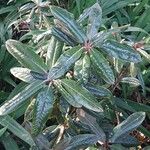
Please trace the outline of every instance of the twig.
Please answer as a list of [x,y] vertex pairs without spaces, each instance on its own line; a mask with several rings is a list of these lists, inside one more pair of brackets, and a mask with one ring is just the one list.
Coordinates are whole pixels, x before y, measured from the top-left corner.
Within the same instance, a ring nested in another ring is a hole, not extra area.
[[119,84],[123,77],[126,73],[128,66],[127,64],[127,66],[122,68],[121,72],[119,73],[118,77],[115,82],[112,90],[112,94],[114,92],[116,88]]
[[59,143],[63,136],[63,134],[65,130],[65,126],[63,125],[60,126],[60,131],[57,139],[56,144]]

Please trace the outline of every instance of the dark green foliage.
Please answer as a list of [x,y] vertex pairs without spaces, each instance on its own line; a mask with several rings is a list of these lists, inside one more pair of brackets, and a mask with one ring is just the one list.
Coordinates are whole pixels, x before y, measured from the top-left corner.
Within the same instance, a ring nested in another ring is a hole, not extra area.
[[[134,137],[134,131],[139,135],[150,137],[150,133],[146,125],[150,118],[150,109],[146,101],[149,97],[150,88],[148,87],[150,83],[149,79],[150,71],[148,68],[150,59],[149,50],[150,37],[149,18],[150,20],[149,9],[150,5],[148,0],[96,0],[69,1],[49,0],[20,0],[10,0],[8,4],[4,3],[2,9],[0,9],[0,18],[2,18],[0,25],[0,85],[2,85],[0,89],[0,142],[6,150],[12,149],[16,150],[20,149],[25,150],[31,149],[40,150],[69,150],[90,149],[88,150],[109,149],[113,150],[120,149],[127,149],[131,147],[137,148],[141,143],[138,138]],[[12,86],[14,86],[14,90],[10,93]],[[148,146],[145,141],[144,146]]]

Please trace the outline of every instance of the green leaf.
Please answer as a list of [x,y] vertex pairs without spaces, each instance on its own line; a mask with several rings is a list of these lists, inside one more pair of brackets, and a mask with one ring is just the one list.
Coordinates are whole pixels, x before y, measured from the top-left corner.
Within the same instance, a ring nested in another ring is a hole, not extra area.
[[31,73],[31,70],[26,68],[19,67],[15,67],[10,70],[11,74],[12,74],[17,78],[25,82],[30,83],[34,82],[35,80],[35,78],[31,75],[30,71]]
[[66,10],[56,6],[52,6],[50,7],[51,11],[51,12],[54,16],[56,18],[62,22],[68,27],[71,32],[75,37],[78,41],[80,43],[84,43],[86,40],[86,36],[83,30],[82,29],[77,23],[74,19],[72,14],[67,11]]
[[58,89],[62,95],[65,100],[71,105],[74,107],[80,108],[81,106],[82,108],[82,105],[75,101],[73,96],[62,86],[60,82],[55,81],[55,83],[54,81],[55,85]]
[[127,83],[132,85],[135,86],[139,86],[140,85],[140,81],[137,79],[133,77],[126,77],[122,78],[121,82],[123,83]]
[[49,68],[51,68],[53,65],[54,67],[54,65],[60,56],[63,48],[63,43],[56,40],[56,38],[52,37],[48,46],[48,48],[46,58],[46,63]]
[[7,126],[1,129],[0,130],[0,137],[2,137],[2,136],[5,132],[7,130]]
[[142,71],[139,69],[138,68],[137,76],[139,81],[142,88],[142,92],[143,96],[146,96],[146,88],[145,84],[146,84],[143,77]]
[[24,113],[24,120],[29,120],[33,119],[33,115],[35,102],[36,99],[35,98],[31,100],[26,109]]
[[20,37],[19,41],[22,41],[27,40],[33,38],[33,39],[35,42],[39,42],[42,38],[50,34],[51,34],[51,30],[47,30],[41,29],[42,30],[37,29],[33,29],[27,33],[21,37]]
[[9,84],[15,87],[16,85],[15,81],[9,76],[6,76],[2,79],[5,81]]
[[69,92],[67,93],[71,93],[69,94],[75,99],[73,100],[87,108],[97,112],[102,112],[103,110],[101,106],[97,101],[93,95],[83,87],[82,87],[75,82],[76,81],[66,79],[62,79],[61,81],[60,79],[60,82],[64,88]]
[[10,134],[7,132],[8,133],[4,134],[5,135],[0,138],[2,139],[0,139],[5,149],[6,150],[19,150],[19,148],[16,141],[12,138]]
[[10,5],[12,6],[2,7],[0,10],[0,15],[3,14],[16,10],[18,8],[16,6]]
[[134,100],[126,100],[128,104],[129,105],[135,109],[136,111],[140,111],[149,112],[150,114],[150,106],[146,104],[133,101]]
[[110,150],[128,150],[128,149],[119,144],[112,144],[114,145],[110,145]]
[[6,51],[6,47],[3,45],[1,45],[0,50],[0,63],[2,63],[2,62],[5,58]]
[[14,116],[13,117],[15,120],[21,118],[19,117],[23,116],[27,108],[30,103],[30,101],[24,101],[21,105],[21,106],[15,109],[15,112],[10,113],[10,116]]
[[50,139],[48,142],[48,140],[45,135],[46,134],[40,134],[38,135],[34,138],[36,145],[37,146],[39,150],[50,150],[50,141],[49,143]]
[[51,34],[57,38],[59,40],[66,43],[66,44],[70,46],[74,46],[78,45],[78,44],[75,38],[71,35],[66,32],[62,31],[61,29],[57,27],[53,27],[51,31],[52,33]]
[[98,50],[94,49],[92,51],[91,49],[90,55],[91,61],[93,64],[93,65],[96,69],[96,70],[102,77],[105,81],[106,82],[110,84],[113,84],[115,82],[115,78],[112,70],[110,67],[108,62],[104,57]]
[[93,146],[91,146],[86,149],[84,150],[102,150]]
[[56,43],[57,42],[56,38],[52,36],[49,42],[46,56],[46,63],[49,68],[51,68],[52,64],[52,59],[50,58],[53,58],[53,55],[55,51]]
[[113,33],[119,33],[127,29],[129,25],[123,25],[125,26],[118,27],[111,29],[98,32],[95,36],[93,36],[92,40],[91,38],[92,44],[93,45],[97,47],[101,47],[101,46],[107,38],[112,36]]
[[30,134],[18,123],[12,118],[9,116],[1,116],[0,119],[0,124],[5,127],[6,125],[8,130],[9,130],[15,135],[27,143],[31,146],[34,146],[35,144]]
[[42,59],[43,58],[41,58],[30,48],[26,45],[25,45],[18,41],[13,40],[9,39],[11,40],[6,41],[6,47],[10,54],[14,56],[21,64],[22,65],[25,67],[30,69],[34,71],[41,72],[47,72],[47,67],[44,63]]
[[138,52],[145,58],[146,58],[147,61],[150,62],[150,54],[149,54],[145,51],[141,49],[138,49]]
[[97,3],[95,3],[91,8],[90,10],[88,22],[87,36],[89,40],[91,40],[93,36],[97,33],[102,21],[102,10],[99,4]]
[[27,38],[32,35],[33,37],[34,42],[39,43],[37,42],[41,42],[39,41],[46,37],[49,37],[52,33],[51,29],[47,29],[49,30],[37,30],[39,31],[35,30],[34,30],[30,32],[26,34],[28,35],[25,34],[22,39],[21,37],[21,40],[25,40],[23,39]]
[[17,85],[12,91],[8,97],[8,99],[11,99],[16,95],[21,92],[24,88],[28,86],[28,84],[24,82],[21,82],[18,84]]
[[43,80],[43,81],[47,79],[48,75],[48,73],[40,73],[32,71],[30,71],[30,73],[34,79],[39,80]]
[[128,29],[124,31],[127,32],[142,32],[149,35],[150,34],[141,28],[137,27],[130,26],[127,28]]
[[91,145],[95,144],[98,140],[97,136],[94,134],[81,134],[83,135],[79,135],[65,139],[61,142],[56,145],[54,149],[60,150],[64,149],[62,150],[77,150],[81,148],[85,148],[89,146],[90,145]]
[[82,53],[82,48],[79,46],[75,47],[74,47],[64,52],[59,58],[56,63],[49,71],[48,79],[52,80],[55,79],[59,78],[65,74],[69,69],[71,66],[72,65],[79,59]]
[[120,108],[123,109],[133,112],[136,112],[134,108],[135,107],[130,106],[130,104],[127,104],[129,103],[125,100],[127,99],[123,99],[114,97],[113,98],[112,100],[115,105]]
[[123,109],[133,112],[139,111],[143,111],[149,113],[150,113],[150,106],[149,106],[146,104],[135,102],[136,101],[126,99],[118,98],[114,97],[116,98],[113,98],[113,103],[117,106]]
[[6,100],[10,93],[8,92],[4,92],[2,89],[0,92],[0,103],[1,103]]
[[90,59],[88,55],[85,55],[79,59],[75,64],[74,69],[74,77],[78,79],[80,81],[84,81],[82,82],[87,83],[89,78],[90,66]]
[[150,131],[144,127],[142,125],[140,128],[139,126],[139,131],[143,133],[145,136],[150,137]]
[[89,16],[91,7],[89,8],[87,8],[84,10],[83,11],[80,15],[77,21],[79,24],[81,23]]
[[[65,116],[68,112],[70,110],[71,107],[71,104],[67,101],[67,99],[65,99],[63,96],[62,97],[60,97],[60,101],[59,101],[59,109],[62,114],[62,116]],[[73,106],[73,107],[76,107],[76,106]],[[71,99],[72,101],[73,99]],[[82,105],[81,105],[82,108]],[[79,104],[80,105],[80,104]],[[79,107],[80,107],[80,106]]]
[[107,38],[111,35],[113,35],[111,34],[115,32],[112,30],[109,31],[101,31],[94,36],[91,41],[92,41],[92,43],[94,46],[99,48]]
[[3,115],[5,115],[11,113],[13,111],[22,104],[29,98],[44,86],[43,82],[39,81],[36,81],[31,84],[27,86],[20,92],[12,98],[4,103],[0,108],[0,116]]
[[114,0],[110,1],[108,0],[104,3],[103,8],[104,12],[103,10],[103,16],[105,16],[111,13],[112,12],[117,11],[115,10],[120,9],[128,5],[129,4],[134,3],[132,2],[136,2],[139,0],[125,0],[117,1],[119,0]]
[[78,109],[77,112],[79,120],[84,124],[88,126],[95,135],[97,135],[98,139],[98,141],[102,142],[100,143],[105,143],[106,139],[106,136],[103,130],[101,129],[96,120],[97,119],[87,113],[81,109]]
[[140,126],[143,121],[144,121],[145,117],[145,112],[136,112],[134,113],[128,117],[128,118],[118,125],[113,129],[113,135],[110,139],[110,142],[113,143],[121,136],[128,133],[133,130],[137,128],[139,126]]
[[108,89],[101,86],[99,86],[91,84],[86,84],[84,87],[94,95],[100,97],[98,96],[103,97],[111,97],[112,95],[112,94]]
[[150,146],[147,146],[142,149],[144,150],[149,150],[150,148]]
[[[31,2],[33,1],[24,0],[24,1],[18,3],[22,6],[21,7],[20,6],[18,10],[20,14],[22,14],[28,12],[30,10],[31,12],[33,7],[35,9],[36,6],[35,3]],[[20,4],[23,3],[22,5]]]
[[97,46],[100,48],[104,50],[109,56],[119,59],[121,59],[127,62],[132,62],[137,63],[141,61],[141,58],[139,54],[131,47],[127,45],[119,43],[115,41],[111,40],[109,40],[105,41],[102,45]]
[[53,91],[51,87],[47,87],[41,91],[40,92],[37,96],[35,103],[34,113],[33,126],[33,134],[36,135],[41,131],[48,118],[48,116],[51,112],[53,107],[54,101],[54,96]]
[[124,134],[126,135],[123,135],[117,139],[116,140],[113,144],[121,144],[125,146],[131,146],[129,147],[134,146],[138,146],[139,144],[138,140],[130,135],[127,134],[128,135]]

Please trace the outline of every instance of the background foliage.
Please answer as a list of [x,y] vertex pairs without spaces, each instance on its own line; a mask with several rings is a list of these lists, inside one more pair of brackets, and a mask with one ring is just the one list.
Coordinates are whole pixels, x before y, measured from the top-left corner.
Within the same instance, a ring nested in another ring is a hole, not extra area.
[[139,149],[149,149],[150,137],[149,125],[150,115],[149,97],[150,87],[150,70],[149,68],[150,56],[149,52],[150,48],[150,0],[144,0],[67,0],[11,0],[7,1],[0,1],[0,101],[1,105],[0,110],[0,149],[13,150],[22,150],[33,149],[46,150],[50,149],[55,150],[67,150],[84,149],[88,150],[109,149],[113,150]]

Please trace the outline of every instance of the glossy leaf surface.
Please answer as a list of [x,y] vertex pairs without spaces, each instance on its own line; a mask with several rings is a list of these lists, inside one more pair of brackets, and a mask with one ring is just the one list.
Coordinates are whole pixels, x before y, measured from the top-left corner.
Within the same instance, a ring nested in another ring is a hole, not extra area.
[[43,58],[41,58],[30,48],[26,45],[25,45],[18,41],[12,40],[11,39],[6,42],[6,47],[10,54],[14,56],[21,64],[22,65],[25,67],[30,69],[34,71],[41,72],[47,72],[47,67],[44,63],[42,59]]
[[97,142],[98,139],[96,135],[94,134],[81,134],[83,135],[78,135],[71,138],[68,138],[63,141],[62,142],[57,144],[55,148],[55,149],[60,150],[78,150],[80,148],[85,147],[89,147],[87,146],[92,145]]
[[84,124],[88,126],[89,126],[89,127],[93,133],[95,133],[97,135],[98,139],[101,143],[105,143],[106,139],[106,136],[104,132],[100,127],[96,120],[97,119],[87,113],[81,109],[78,109],[77,112],[79,120]]
[[82,53],[82,50],[80,46],[76,46],[78,47],[74,47],[64,52],[57,61],[55,65],[50,69],[49,73],[48,78],[51,80],[59,78],[65,74],[69,69],[71,66],[72,65],[79,59]]
[[133,77],[124,77],[121,81],[121,82],[131,84],[129,85],[138,86],[140,85],[140,81],[137,79]]
[[111,97],[112,95],[112,94],[108,89],[101,86],[99,86],[91,84],[86,84],[84,87],[92,93],[93,95],[103,97]]
[[118,125],[113,129],[113,135],[110,140],[110,142],[113,142],[111,143],[115,142],[116,139],[125,134],[130,132],[131,131],[135,129],[139,126],[140,126],[143,121],[144,121],[145,117],[145,112],[136,112],[134,113],[128,117],[128,118]]
[[99,73],[105,81],[106,82],[110,84],[113,84],[115,80],[115,78],[112,70],[111,67],[110,67],[108,62],[104,57],[98,50],[94,49],[92,51],[91,49],[90,55],[91,61],[96,68],[97,68],[97,72],[99,72]]
[[51,12],[54,16],[56,18],[62,22],[69,28],[70,32],[72,32],[72,33],[79,42],[80,43],[84,43],[86,40],[86,36],[83,30],[82,29],[77,23],[74,19],[72,14],[67,11],[66,10],[56,6],[51,6],[50,9],[51,7]]
[[31,146],[35,145],[35,144],[30,134],[18,123],[12,118],[9,116],[1,116],[0,119],[0,121],[1,119],[0,124],[5,127],[6,125],[8,129],[9,130],[15,135],[27,143]]
[[57,40],[55,39],[57,38],[52,37],[48,46],[47,54],[46,58],[47,60],[46,61],[48,62],[46,62],[49,68],[51,68],[53,65],[54,67],[54,65],[58,59],[61,54],[63,47],[63,43]]
[[108,41],[105,41],[103,45],[99,46],[98,47],[103,49],[108,55],[118,59],[121,59],[128,62],[132,62],[137,63],[141,61],[141,58],[139,54],[131,47],[127,45],[119,43],[115,41],[111,40],[106,40]]
[[16,142],[7,131],[5,135],[4,133],[4,136],[1,137],[1,141],[3,145],[6,150],[13,150],[11,149],[15,150],[19,150],[19,148]]
[[26,68],[19,67],[15,67],[10,70],[11,74],[12,74],[17,78],[25,82],[30,83],[34,82],[35,80],[35,78],[31,75],[30,71],[31,73],[31,70]]
[[76,61],[74,69],[74,74],[75,78],[76,78],[80,81],[84,81],[82,82],[87,83],[89,78],[90,68],[91,63],[90,65],[90,59],[88,55],[85,55],[82,57],[77,61]]
[[48,73],[39,73],[34,71],[30,71],[30,73],[35,80],[43,80],[43,81],[47,79],[48,77]]
[[74,46],[78,44],[75,38],[63,31],[59,28],[57,27],[53,27],[51,31],[52,31],[52,35],[54,36],[59,40],[67,44],[67,45]]
[[0,137],[6,132],[7,128],[7,126],[5,127],[0,129]]
[[10,113],[16,109],[18,107],[25,101],[38,91],[40,89],[44,86],[43,82],[39,81],[36,81],[31,84],[27,86],[20,92],[12,98],[4,103],[0,108],[0,115],[5,115]]
[[91,8],[89,11],[90,11],[89,13],[88,26],[88,30],[87,28],[88,32],[87,35],[89,40],[92,39],[93,36],[97,33],[100,26],[102,22],[102,10],[99,4],[97,3],[95,3]]
[[33,129],[33,134],[36,134],[40,132],[48,118],[48,116],[52,110],[54,102],[54,98],[53,91],[51,88],[52,87],[48,87],[39,92],[39,94],[37,96],[35,103],[34,114]]
[[64,87],[72,96],[76,102],[82,105],[87,108],[97,112],[102,112],[103,110],[101,106],[97,101],[93,95],[88,91],[84,88],[79,85],[74,81],[72,80],[63,79],[59,82],[61,82],[62,86],[64,86]]
[[115,144],[121,144],[127,146],[138,146],[139,144],[138,140],[130,135],[126,134],[128,135],[123,135],[117,139],[116,140],[114,143]]
[[78,108],[82,107],[81,103],[80,105],[77,101],[75,101],[73,96],[60,84],[62,83],[58,81],[58,83],[56,80],[55,84],[62,95],[65,100],[71,105]]

